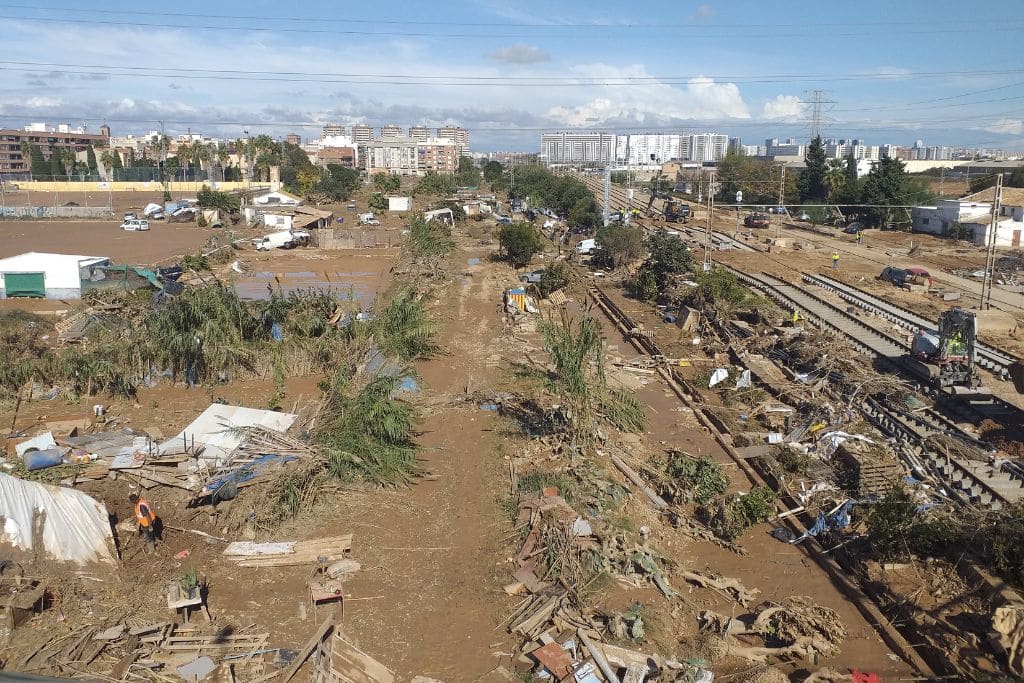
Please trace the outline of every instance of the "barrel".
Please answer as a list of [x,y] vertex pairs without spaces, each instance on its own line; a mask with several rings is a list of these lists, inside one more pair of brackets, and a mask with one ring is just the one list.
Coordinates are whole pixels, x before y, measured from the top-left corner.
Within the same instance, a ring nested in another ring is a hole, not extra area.
[[55,448],[42,450],[34,450],[24,453],[22,457],[27,470],[31,471],[50,467],[62,464],[62,450]]

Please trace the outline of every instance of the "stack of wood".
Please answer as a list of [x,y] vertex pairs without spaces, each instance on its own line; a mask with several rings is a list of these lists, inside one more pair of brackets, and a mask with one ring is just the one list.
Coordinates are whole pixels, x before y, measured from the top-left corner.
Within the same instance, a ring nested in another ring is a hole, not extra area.
[[313,456],[315,452],[312,446],[285,433],[258,426],[245,427],[245,437],[239,445],[233,452],[230,459],[230,463],[241,462],[267,454],[298,457],[302,458]]
[[352,534],[301,541],[290,541],[266,543],[258,543],[243,541],[230,543],[222,554],[242,567],[272,567],[335,563],[346,558],[352,546]]
[[848,474],[850,482],[856,486],[857,492],[860,496],[874,495],[884,495],[904,478],[904,470],[901,464],[891,455],[877,448],[862,448],[860,442],[847,441],[839,445],[834,455]]

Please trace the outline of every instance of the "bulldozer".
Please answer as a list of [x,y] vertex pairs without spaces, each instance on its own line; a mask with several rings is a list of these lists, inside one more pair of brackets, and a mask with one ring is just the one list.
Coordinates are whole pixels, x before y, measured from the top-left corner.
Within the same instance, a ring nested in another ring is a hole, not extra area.
[[977,319],[973,312],[954,306],[939,317],[937,330],[917,330],[914,335],[910,354],[904,358],[904,365],[912,372],[937,390],[954,395],[988,395],[991,391],[982,384],[976,370]]

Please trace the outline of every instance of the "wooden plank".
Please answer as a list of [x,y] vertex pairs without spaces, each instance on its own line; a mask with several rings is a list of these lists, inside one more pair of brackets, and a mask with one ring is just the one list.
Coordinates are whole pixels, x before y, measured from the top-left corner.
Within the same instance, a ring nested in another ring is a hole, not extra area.
[[291,680],[311,654],[328,635],[334,627],[334,617],[331,613],[316,631],[312,637],[294,659],[288,669],[283,672],[281,683],[287,683]]
[[331,673],[343,683],[394,683],[395,674],[381,663],[360,650],[343,638],[339,630],[332,641],[331,664]]

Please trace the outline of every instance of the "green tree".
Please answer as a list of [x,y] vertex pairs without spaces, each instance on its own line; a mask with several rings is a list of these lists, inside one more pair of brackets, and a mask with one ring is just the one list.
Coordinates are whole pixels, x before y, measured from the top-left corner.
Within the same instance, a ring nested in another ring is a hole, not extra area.
[[197,201],[200,207],[215,208],[230,212],[239,210],[239,198],[235,195],[225,192],[213,190],[204,184],[197,194]]
[[843,193],[845,189],[846,177],[846,166],[843,161],[835,159],[827,159],[827,169],[825,178],[828,189],[828,198],[832,201],[837,201]]
[[29,146],[30,170],[33,179],[40,180],[50,179],[52,175],[50,166],[44,158],[40,148],[34,144]]
[[371,196],[368,202],[369,208],[378,211],[386,211],[388,207],[388,201],[382,192],[374,192]]
[[413,195],[425,195],[448,196],[454,192],[457,184],[457,177],[450,174],[440,174],[433,171],[428,171],[417,183],[413,191]]
[[483,177],[486,182],[491,185],[501,180],[504,174],[504,168],[500,162],[492,160],[486,162],[483,169]]
[[639,228],[622,224],[611,224],[599,229],[596,234],[596,243],[600,250],[598,256],[599,261],[605,262],[616,268],[639,258],[644,254],[645,248],[644,232]]
[[907,203],[903,195],[907,178],[902,161],[884,155],[869,173],[864,182],[861,198],[862,204],[877,205],[863,210],[862,217],[867,224],[873,226],[886,226],[892,221],[892,211],[890,207]]
[[97,172],[98,168],[97,160],[94,148],[90,145],[87,150],[87,158],[86,162],[88,170],[91,174]]
[[1004,180],[1004,185],[1008,187],[1020,188],[1024,188],[1024,165],[1020,165]]
[[124,167],[122,159],[120,152],[115,150],[112,157],[113,163],[113,168],[121,171]]
[[806,168],[801,172],[798,182],[801,201],[816,200],[823,200],[829,197],[829,188],[827,180],[828,171],[824,146],[820,136],[816,136],[811,142],[806,152],[805,157]]
[[849,154],[845,159],[844,178],[840,200],[845,203],[852,204],[858,202],[860,195],[860,182],[857,169],[858,165],[857,161],[853,155]]
[[692,265],[692,257],[686,244],[676,236],[670,234],[664,229],[659,229],[649,235],[648,242],[649,255],[644,267],[650,270],[656,280],[659,293],[663,292],[671,276],[691,271]]
[[51,153],[50,162],[50,171],[51,177],[55,180],[62,179],[65,175],[65,169],[63,161],[63,151],[59,148],[54,148]]
[[[728,154],[719,164],[716,176],[720,188],[717,197],[722,203],[734,203],[736,191],[742,191],[744,203],[777,203],[780,174],[778,167],[763,159],[734,154]],[[793,179],[793,174],[788,174],[786,195],[792,195]]]
[[570,225],[574,227],[579,227],[588,230],[592,230],[598,227],[602,222],[602,218],[601,211],[592,195],[584,197],[581,197],[576,200],[569,209],[567,213],[567,218]]
[[474,160],[469,157],[463,156],[459,158],[458,170],[456,174],[456,180],[459,186],[468,187],[479,187],[481,180],[480,171]]
[[373,184],[377,191],[381,193],[386,193],[398,191],[401,185],[400,177],[389,173],[379,172],[373,176]]
[[499,233],[499,243],[504,253],[505,257],[513,267],[519,268],[528,264],[534,254],[541,250],[542,243],[537,232],[532,224],[525,222],[521,222],[504,226]]
[[347,200],[358,188],[360,183],[360,177],[358,171],[336,164],[327,164],[325,176],[321,180],[317,188],[317,192],[324,194],[330,199],[337,201]]

